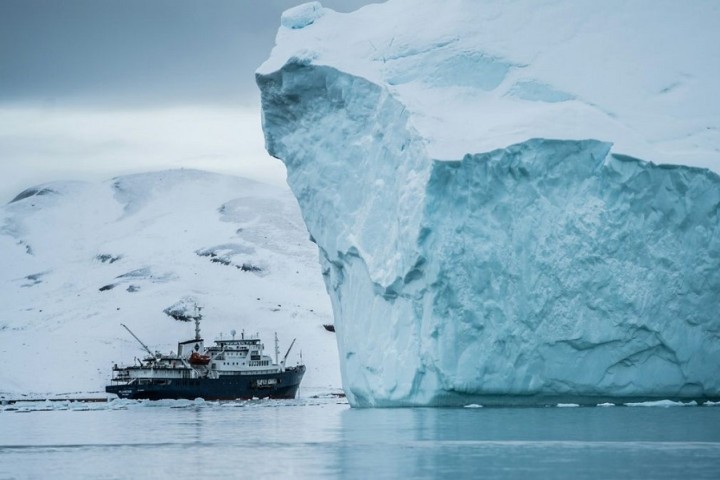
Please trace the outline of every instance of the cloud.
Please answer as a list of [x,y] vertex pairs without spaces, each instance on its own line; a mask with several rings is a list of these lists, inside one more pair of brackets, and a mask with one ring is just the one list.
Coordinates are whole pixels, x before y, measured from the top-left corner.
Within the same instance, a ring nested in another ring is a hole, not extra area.
[[[283,10],[301,2],[301,0],[267,0],[255,1],[215,0],[208,2],[189,0],[134,0],[112,1],[84,0],[2,0],[0,4],[0,104],[38,102],[54,103],[58,105],[87,105],[107,107],[128,106],[164,106],[176,104],[253,105],[257,103],[258,92],[254,82],[254,71],[270,53]],[[370,0],[330,0],[323,3],[347,12],[366,3]]]
[[194,168],[242,176],[277,185],[285,185],[285,172],[283,164],[266,153],[260,123],[260,114],[257,108],[174,107],[122,110],[98,110],[14,107],[0,109],[0,178],[4,179],[0,187],[0,202],[6,202],[25,187],[56,180],[98,180],[122,174],[172,168]]
[[[257,1],[215,0],[206,3],[193,0],[134,0],[112,1],[84,0],[1,0],[0,9],[0,202],[6,202],[25,187],[55,180],[102,179],[121,174],[160,169],[187,167],[234,174],[281,185],[285,183],[284,165],[266,154],[260,126],[259,93],[255,84],[254,71],[270,54],[282,11],[303,0],[267,0]],[[342,11],[354,10],[372,0],[323,0],[323,5]]]

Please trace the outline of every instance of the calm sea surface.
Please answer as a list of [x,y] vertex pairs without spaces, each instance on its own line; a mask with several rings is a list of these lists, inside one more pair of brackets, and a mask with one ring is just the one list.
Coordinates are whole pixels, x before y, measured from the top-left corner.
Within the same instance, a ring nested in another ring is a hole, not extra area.
[[270,479],[289,478],[399,478],[558,478],[579,479],[720,478],[720,406],[660,407],[391,409],[351,409],[341,398],[226,403],[200,402],[136,402],[120,401],[98,404],[61,403],[22,404],[0,407],[0,479],[22,478],[86,478],[103,479],[126,478]]

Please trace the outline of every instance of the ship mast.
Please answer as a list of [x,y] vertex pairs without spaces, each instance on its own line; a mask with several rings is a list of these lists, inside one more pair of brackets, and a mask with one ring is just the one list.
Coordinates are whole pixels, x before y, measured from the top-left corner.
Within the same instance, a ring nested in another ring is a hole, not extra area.
[[278,339],[277,332],[275,332],[274,343],[275,341],[275,362],[276,366],[278,364],[279,356],[279,344]]

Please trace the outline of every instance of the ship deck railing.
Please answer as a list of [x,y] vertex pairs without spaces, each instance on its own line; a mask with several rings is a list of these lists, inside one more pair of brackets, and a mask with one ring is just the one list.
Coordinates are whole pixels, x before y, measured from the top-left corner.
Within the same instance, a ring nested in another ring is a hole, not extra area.
[[168,365],[147,365],[143,366],[133,365],[121,366],[115,365],[113,368],[114,371],[140,370],[142,369],[165,370],[192,370],[192,368],[181,364],[176,366]]

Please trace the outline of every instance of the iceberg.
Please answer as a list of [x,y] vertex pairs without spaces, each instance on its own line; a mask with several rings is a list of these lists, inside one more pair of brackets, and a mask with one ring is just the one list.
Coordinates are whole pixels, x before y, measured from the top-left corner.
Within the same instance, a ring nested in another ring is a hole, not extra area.
[[[628,403],[666,399],[703,401],[720,398],[720,177],[712,171],[720,155],[720,106],[712,90],[718,62],[705,62],[698,51],[719,49],[720,36],[712,26],[720,14],[709,2],[670,6],[677,36],[673,42],[663,40],[667,19],[646,14],[652,2],[592,4],[561,0],[538,10],[523,2],[414,2],[394,0],[342,15],[313,2],[285,12],[272,55],[255,73],[262,97],[263,128],[268,152],[283,161],[312,240],[317,244],[325,284],[333,307],[344,390],[352,406]],[[603,62],[587,61],[589,51],[602,55]],[[662,55],[652,55],[659,42],[668,48]],[[614,45],[627,46],[610,56],[605,51]]]

